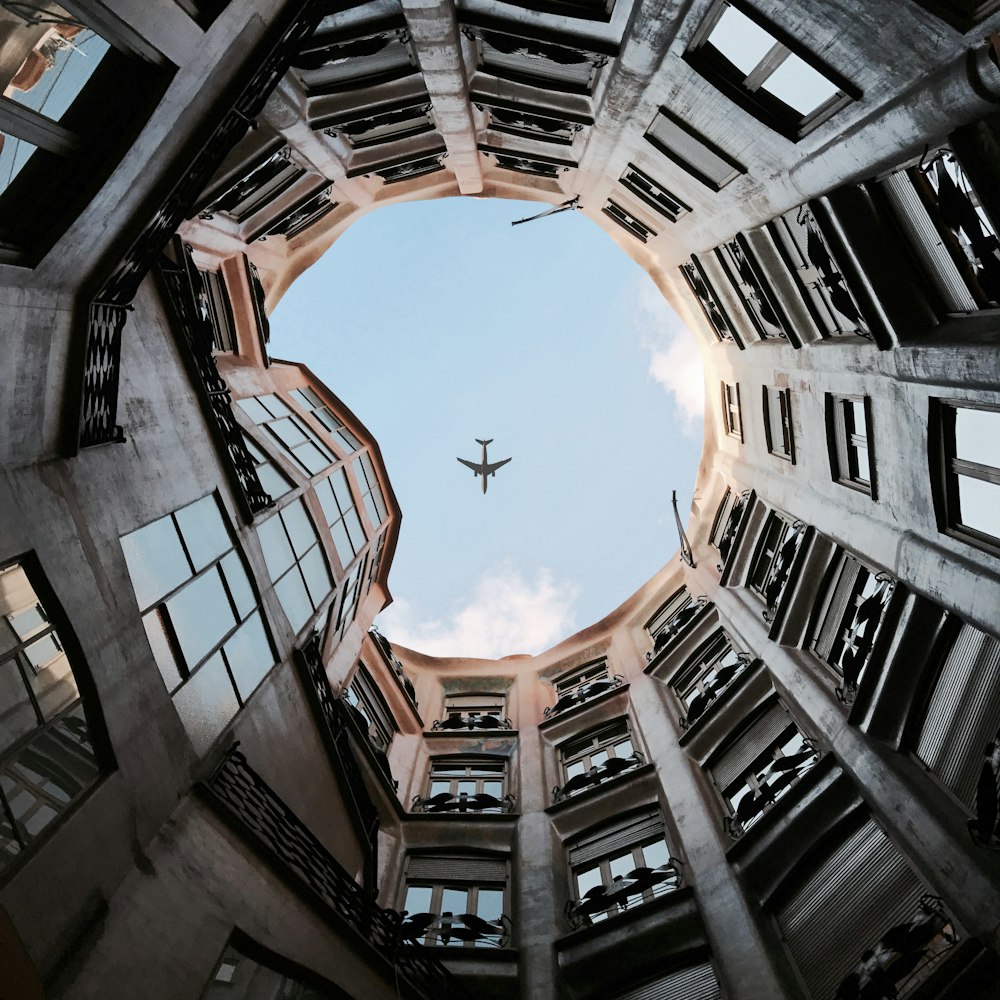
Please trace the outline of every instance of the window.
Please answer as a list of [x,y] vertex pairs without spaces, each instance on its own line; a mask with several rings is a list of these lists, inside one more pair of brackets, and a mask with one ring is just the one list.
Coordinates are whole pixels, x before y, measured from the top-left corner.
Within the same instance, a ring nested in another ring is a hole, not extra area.
[[998,791],[984,774],[994,775],[992,761],[1000,742],[1000,640],[954,618],[950,622],[951,640],[931,690],[915,741],[914,752],[940,783],[950,790],[962,804],[978,814],[969,828],[981,843],[994,847],[1000,845],[996,808]]
[[405,98],[379,106],[367,106],[347,113],[339,112],[332,116],[324,116],[311,124],[314,129],[323,127],[326,134],[333,138],[339,135],[350,148],[357,150],[413,137],[434,131],[435,127],[431,104],[424,95],[422,99]]
[[853,701],[861,678],[870,658],[894,589],[894,580],[869,568],[850,554],[839,551],[828,574],[819,614],[813,631],[812,648],[820,658],[832,666],[843,679],[843,687],[837,690],[838,696],[848,704]]
[[365,451],[354,460],[354,469],[356,478],[362,491],[362,502],[372,528],[376,529],[387,519],[388,513],[383,493],[370,455]]
[[510,922],[506,910],[507,863],[505,859],[479,856],[452,856],[416,855],[409,858],[407,864],[407,881],[402,907],[406,914],[401,929],[402,936],[429,946],[476,947],[501,947],[508,942]]
[[785,319],[778,300],[771,292],[768,284],[743,239],[739,237],[717,247],[715,254],[736,293],[755,332],[762,339],[789,339],[790,326]]
[[247,167],[242,174],[202,210],[203,217],[221,213],[227,214],[238,223],[242,223],[266,207],[306,175],[306,170],[293,160],[291,147],[283,146]]
[[701,309],[719,341],[727,341],[735,343],[742,348],[733,326],[722,307],[715,292],[712,288],[696,258],[692,258],[692,263],[681,265],[681,272],[691,290],[697,299]]
[[218,353],[227,353],[238,352],[238,342],[230,300],[224,276],[220,270],[215,272],[196,270],[201,286],[195,289],[198,309],[202,319],[211,323],[214,350]]
[[835,481],[871,495],[874,500],[876,495],[873,459],[874,450],[871,423],[871,403],[869,397],[844,397],[827,394],[826,399],[828,441],[832,476]]
[[786,459],[794,464],[794,442],[791,415],[791,403],[790,390],[771,386],[764,386],[762,391],[763,395],[763,404],[764,424],[768,449],[771,454]]
[[663,821],[658,811],[640,814],[581,836],[567,846],[572,874],[574,898],[567,903],[566,912],[573,926],[588,926],[664,895],[680,887],[681,880],[665,837]]
[[428,791],[425,799],[416,799],[414,806],[427,812],[438,813],[451,812],[461,814],[471,810],[481,814],[497,814],[507,810],[504,793],[506,762],[503,758],[493,757],[486,759],[435,758],[431,763]]
[[724,571],[737,547],[745,525],[752,495],[751,490],[741,494],[728,487],[717,510],[709,541],[719,549],[721,562],[718,567],[720,572]]
[[987,407],[941,403],[932,409],[932,427],[939,424],[941,436],[941,459],[943,478],[943,495],[937,498],[942,525],[955,531],[973,542],[994,547],[1000,545],[1000,410]]
[[717,192],[747,171],[744,167],[698,133],[682,120],[661,106],[644,136],[653,146],[710,189]]
[[653,643],[653,651],[647,654],[647,660],[663,649],[687,627],[704,605],[704,601],[695,602],[685,588],[681,588],[666,602],[646,624],[646,629]]
[[511,728],[510,720],[504,717],[506,699],[503,694],[446,694],[444,720],[433,723],[435,729],[482,729]]
[[251,579],[230,535],[216,496],[211,494],[122,537],[121,542],[132,585],[157,667],[197,752],[205,752],[276,662]]
[[[334,630],[339,630],[339,638],[342,639],[353,620],[361,595],[361,586],[364,575],[364,560],[360,560],[355,565],[348,577],[342,592],[342,598],[339,604],[336,600],[329,610]],[[333,617],[335,609],[337,613],[334,620]]]
[[316,484],[315,489],[323,510],[326,521],[331,530],[337,555],[344,570],[348,567],[365,544],[366,540],[365,533],[356,509],[345,469],[342,467],[337,469],[328,477]]
[[331,411],[311,387],[305,387],[290,391],[289,396],[307,412],[317,419],[336,441],[346,455],[354,454],[363,447],[361,443],[357,438]]
[[290,241],[338,207],[338,202],[331,200],[332,185],[326,184],[317,191],[311,191],[264,229],[255,238],[262,236],[283,236]]
[[299,498],[259,524],[257,530],[270,578],[294,632],[300,632],[314,612],[332,591],[332,584],[329,568],[315,529],[303,501]]
[[107,38],[86,24],[88,8],[103,11],[100,5],[86,2],[69,4],[74,14],[56,4],[19,3],[6,6],[0,36],[4,54],[0,103],[0,226],[8,260],[20,260],[22,253],[50,235],[55,223],[82,208],[118,160],[108,151],[119,148],[146,119],[141,113],[163,93],[154,78],[167,82],[157,67],[134,56],[139,37],[102,11],[100,23]]
[[555,797],[557,801],[601,782],[641,763],[642,759],[634,747],[627,719],[623,717],[588,733],[572,738],[558,747],[565,782],[556,792]]
[[0,873],[38,838],[55,819],[77,802],[98,779],[102,769],[94,749],[76,677],[61,638],[21,563],[0,567],[0,719],[4,720],[0,733]]
[[240,399],[237,404],[266,434],[293,463],[297,467],[311,477],[321,473],[335,461],[334,457],[313,431],[298,417],[294,415],[290,407],[275,394]]
[[264,492],[274,500],[278,500],[290,491],[293,487],[286,477],[281,473],[259,445],[249,434],[244,433],[243,437],[247,450],[251,457],[260,482]]
[[776,512],[771,512],[768,516],[752,563],[747,586],[763,598],[767,606],[764,616],[767,621],[773,620],[779,602],[789,579],[792,567],[805,536],[805,526],[800,522],[791,522]]
[[559,677],[554,683],[555,691],[560,698],[578,689],[602,680],[608,679],[609,675],[608,663],[606,659],[601,660],[585,665]]
[[586,125],[591,125],[594,121],[589,115],[573,114],[566,111],[537,107],[520,103],[503,103],[497,99],[474,93],[470,96],[475,105],[489,114],[489,130],[547,143],[568,146],[572,144],[578,132]]
[[389,708],[366,667],[361,662],[343,696],[346,701],[361,717],[362,728],[366,731],[371,744],[384,753],[388,752],[392,739],[398,728]]
[[681,722],[683,728],[687,728],[699,719],[720,694],[751,663],[748,654],[737,652],[728,637],[721,631],[715,634],[687,666],[671,681],[671,685],[684,710]]
[[726,434],[742,441],[743,439],[739,388],[738,384],[730,384],[723,382],[721,386],[723,422]]
[[676,222],[680,217],[690,212],[691,208],[644,172],[631,163],[621,178],[621,184],[648,205],[672,222]]
[[644,223],[636,216],[613,201],[609,200],[602,211],[624,229],[645,244],[649,238],[658,235],[648,225]]
[[735,838],[742,836],[805,773],[818,761],[819,755],[800,732],[782,705],[776,701],[752,722],[709,766],[711,776],[721,795],[726,809],[725,825],[728,833]]
[[716,0],[684,58],[708,80],[765,124],[793,141],[797,141],[861,94],[786,35],[761,23],[757,12],[745,13],[742,0]]

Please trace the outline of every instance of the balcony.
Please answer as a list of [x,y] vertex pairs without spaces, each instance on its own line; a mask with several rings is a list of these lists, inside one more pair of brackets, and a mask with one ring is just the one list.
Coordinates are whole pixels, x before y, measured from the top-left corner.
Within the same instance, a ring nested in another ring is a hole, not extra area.
[[547,719],[579,706],[584,703],[622,686],[624,680],[619,674],[580,684],[561,694],[555,705],[544,709],[543,715]]
[[717,566],[718,571],[724,574],[727,567],[740,539],[750,505],[751,491],[747,490],[737,496],[733,504],[718,544],[721,562]]
[[682,729],[686,730],[697,721],[725,690],[754,663],[748,653],[737,653],[734,662],[717,661],[700,680],[699,691],[687,704],[687,712],[679,720]]
[[558,802],[584,790],[602,783],[632,769],[642,766],[646,763],[644,756],[638,751],[634,751],[629,757],[611,758],[605,762],[571,778],[562,786],[556,786],[553,790],[553,796],[554,802]]
[[907,921],[888,930],[875,945],[864,952],[853,970],[840,982],[834,1000],[900,1000],[912,994],[942,960],[957,941],[958,936],[940,898],[932,895],[924,895],[920,900],[915,914]]
[[432,726],[433,731],[488,730],[511,730],[513,727],[510,719],[494,714],[471,712],[449,715],[446,719],[435,721]]
[[661,896],[679,889],[683,883],[679,868],[683,864],[672,856],[667,863],[654,868],[638,867],[625,875],[615,876],[610,883],[593,887],[580,899],[567,901],[565,915],[574,929],[590,926],[596,921],[627,910],[631,906],[641,905],[651,898]]
[[510,940],[512,925],[509,917],[502,914],[495,920],[488,920],[474,914],[432,913],[416,913],[411,915],[403,910],[399,936],[405,941],[420,942],[427,945],[506,948]]
[[512,813],[515,808],[515,799],[510,793],[500,798],[484,792],[469,794],[465,792],[454,794],[446,791],[429,797],[414,796],[411,806],[411,811],[432,814],[464,814],[470,812],[482,814],[487,813]]
[[778,612],[778,606],[790,578],[792,568],[806,535],[806,524],[798,520],[792,524],[775,557],[761,591],[766,607],[762,614],[764,621],[770,624],[774,622]]
[[386,637],[381,634],[376,627],[372,626],[369,630],[369,634],[404,691],[415,707],[417,703],[415,689],[412,682],[405,673],[402,664],[393,652],[391,644]]
[[677,639],[683,634],[708,604],[707,598],[702,596],[680,609],[655,635],[653,649],[646,653],[646,662],[651,662],[655,659]]

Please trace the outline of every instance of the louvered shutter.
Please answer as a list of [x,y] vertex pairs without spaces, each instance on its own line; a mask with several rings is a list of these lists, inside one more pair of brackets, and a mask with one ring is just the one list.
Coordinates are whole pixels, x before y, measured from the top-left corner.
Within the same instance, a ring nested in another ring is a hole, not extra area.
[[916,747],[916,753],[935,775],[965,803],[971,806],[982,764],[984,745],[995,737],[1000,721],[1000,641],[966,624],[962,626],[944,663],[934,688]]
[[792,720],[780,702],[775,702],[758,720],[725,751],[719,759],[710,765],[710,770],[718,788],[723,791],[748,771],[755,760],[771,746],[784,731],[792,724]]
[[614,1000],[721,1000],[722,994],[712,966],[706,963],[675,971],[641,986],[616,995]]
[[664,827],[662,816],[656,811],[636,817],[622,825],[580,838],[576,843],[569,845],[569,860],[572,868],[635,846],[646,839],[663,835]]
[[859,563],[844,553],[841,565],[838,569],[831,587],[829,601],[822,623],[814,641],[814,649],[821,658],[828,662],[834,644],[836,640],[861,567]]
[[410,880],[432,881],[437,883],[457,881],[467,883],[507,883],[507,864],[505,859],[499,858],[423,855],[413,855],[408,860],[407,875]]
[[916,910],[920,896],[927,891],[886,836],[870,819],[816,869],[793,897],[778,910],[776,916],[787,946],[814,1000],[832,1000],[841,981],[858,963],[863,952],[877,942],[886,931],[910,918]]

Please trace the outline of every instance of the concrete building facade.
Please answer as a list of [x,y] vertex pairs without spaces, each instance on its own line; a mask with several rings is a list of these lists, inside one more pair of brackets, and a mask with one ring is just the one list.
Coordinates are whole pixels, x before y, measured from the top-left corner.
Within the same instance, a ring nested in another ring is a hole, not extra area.
[[[48,0],[0,5],[0,310],[7,349],[0,398],[0,997],[522,997],[570,1000],[985,998],[998,995],[1000,726],[1000,116],[1000,11],[994,0],[632,0],[368,0],[360,3],[266,0]],[[292,282],[358,217],[385,203],[455,195],[513,197],[579,208],[645,268],[700,341],[708,404],[696,495],[678,556],[604,619],[537,657],[440,660],[392,645],[371,623],[391,599],[387,579],[402,517],[375,439],[305,364],[271,358],[267,314]]]

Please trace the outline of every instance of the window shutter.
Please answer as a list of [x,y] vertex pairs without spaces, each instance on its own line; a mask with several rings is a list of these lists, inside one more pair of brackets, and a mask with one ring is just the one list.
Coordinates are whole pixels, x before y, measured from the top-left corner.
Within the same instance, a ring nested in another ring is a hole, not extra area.
[[615,1000],[721,1000],[722,994],[712,966],[707,963],[700,965],[678,970],[631,990],[616,995]]
[[855,967],[864,951],[878,940],[887,930],[912,916],[922,895],[927,891],[886,836],[872,820],[868,820],[810,875],[809,880],[775,914],[786,944],[814,1000],[831,1000],[842,979]]
[[982,764],[984,745],[993,739],[1000,724],[1000,641],[966,624],[962,626],[944,663],[932,694],[916,747],[916,753],[938,778],[964,802],[971,805]]
[[456,881],[464,883],[507,883],[507,859],[469,856],[465,857],[428,855],[414,855],[409,858],[407,869],[408,880],[425,880],[439,883]]
[[729,747],[717,761],[710,765],[710,770],[718,788],[723,791],[748,771],[754,760],[764,752],[791,724],[791,718],[780,702],[775,702],[736,742]]
[[664,826],[661,814],[657,811],[642,815],[612,829],[605,828],[594,835],[588,835],[569,846],[569,860],[572,868],[634,846],[646,839],[663,835]]
[[829,600],[822,623],[814,642],[814,649],[823,660],[828,661],[856,582],[861,567],[857,561],[844,553],[831,588]]

